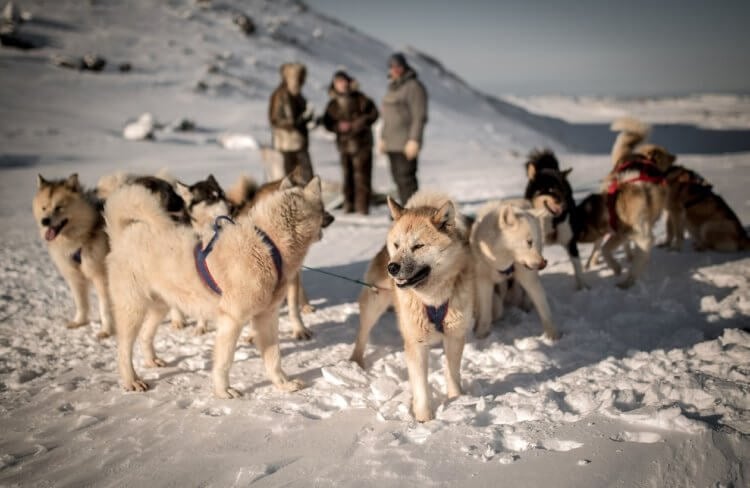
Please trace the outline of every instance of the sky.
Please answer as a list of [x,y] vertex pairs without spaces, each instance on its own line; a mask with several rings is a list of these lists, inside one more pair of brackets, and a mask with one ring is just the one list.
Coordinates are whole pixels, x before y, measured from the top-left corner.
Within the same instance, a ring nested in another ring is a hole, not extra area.
[[368,1],[364,0],[306,0],[309,5],[397,48],[412,46],[441,60],[445,66],[479,88],[493,94],[539,95],[545,94],[642,96],[682,95],[692,93],[721,92],[750,93],[750,0],[697,1],[693,0],[599,0],[566,0],[550,1],[528,0],[477,1],[441,0]]

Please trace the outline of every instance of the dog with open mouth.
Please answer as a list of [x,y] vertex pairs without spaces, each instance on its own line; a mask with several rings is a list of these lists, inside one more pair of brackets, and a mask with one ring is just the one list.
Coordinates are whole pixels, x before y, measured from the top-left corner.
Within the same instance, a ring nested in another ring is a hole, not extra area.
[[33,213],[42,238],[45,242],[50,256],[71,290],[76,310],[74,317],[65,325],[69,328],[77,328],[89,323],[89,286],[93,283],[98,299],[101,328],[97,335],[98,339],[109,337],[113,332],[105,259],[109,249],[108,238],[104,228],[101,203],[92,192],[85,191],[79,183],[78,175],[74,173],[65,179],[55,180],[48,180],[39,174],[37,182],[37,192],[33,200]]
[[525,197],[535,209],[543,209],[549,211],[550,217],[542,221],[544,234],[545,244],[557,244],[565,246],[573,266],[576,286],[577,289],[589,288],[583,277],[583,270],[579,254],[577,238],[581,224],[578,222],[572,188],[567,179],[572,169],[561,170],[560,165],[554,153],[549,150],[534,150],[529,156],[526,166],[528,181],[525,191]]
[[417,421],[423,422],[433,418],[429,386],[427,357],[431,343],[442,341],[446,358],[445,374],[448,399],[461,395],[460,366],[466,332],[474,322],[474,269],[466,228],[451,198],[440,194],[421,191],[412,196],[405,208],[389,198],[388,203],[394,221],[387,237],[387,245],[372,259],[364,280],[377,286],[378,291],[368,288],[363,289],[359,299],[360,313],[360,326],[351,359],[364,368],[364,354],[370,331],[391,303],[395,307],[402,337],[413,397],[413,412]]

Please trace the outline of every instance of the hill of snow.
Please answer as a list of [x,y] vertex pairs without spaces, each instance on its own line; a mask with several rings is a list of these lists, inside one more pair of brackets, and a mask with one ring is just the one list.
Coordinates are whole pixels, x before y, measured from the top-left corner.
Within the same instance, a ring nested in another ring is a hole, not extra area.
[[[462,365],[464,396],[450,403],[444,400],[440,349],[430,352],[431,380],[439,406],[436,421],[416,425],[407,411],[410,397],[400,337],[391,312],[374,331],[365,372],[348,361],[358,322],[356,285],[305,271],[303,279],[318,310],[304,319],[316,335],[312,342],[292,342],[286,317],[282,314],[282,360],[286,371],[309,385],[297,394],[281,394],[269,384],[254,346],[239,345],[231,378],[245,397],[232,401],[213,399],[209,388],[213,334],[195,338],[190,330],[160,329],[155,345],[168,366],[146,371],[136,354],[136,366],[154,388],[146,394],[125,394],[118,385],[113,340],[98,342],[91,327],[69,331],[62,327],[72,308],[69,292],[38,236],[30,209],[37,173],[56,178],[77,170],[87,185],[116,170],[154,172],[164,167],[189,182],[212,173],[227,186],[242,172],[262,178],[263,169],[257,149],[226,150],[217,143],[224,133],[242,133],[263,144],[270,141],[265,106],[283,61],[298,60],[308,64],[307,97],[321,111],[331,73],[342,65],[361,81],[364,91],[379,101],[386,87],[385,64],[392,47],[294,2],[168,0],[163,2],[47,1],[21,3],[33,16],[19,31],[46,46],[30,51],[0,49],[0,269],[0,484],[4,486],[248,486],[416,485],[515,486],[746,486],[750,477],[750,333],[750,259],[747,255],[656,251],[644,280],[628,292],[614,288],[615,277],[601,266],[587,274],[593,289],[575,293],[570,263],[560,247],[544,249],[550,264],[541,276],[563,337],[557,344],[543,340],[537,315],[512,310],[487,340],[469,340]],[[428,55],[412,50],[407,53],[430,92],[430,115],[419,183],[451,193],[469,213],[488,199],[522,195],[524,186],[523,155],[534,146],[553,146],[565,166],[573,167],[572,182],[579,197],[596,188],[609,167],[608,150],[613,138],[599,118],[595,132],[481,94]],[[311,251],[305,264],[358,278],[385,238],[390,219],[382,206],[367,218],[341,215]],[[750,174],[750,153],[726,150],[694,155],[679,149],[679,161],[709,178],[746,224],[750,219],[746,183]],[[154,141],[125,141],[121,129],[146,111],[168,124],[186,117],[197,123],[195,132],[158,130]],[[329,180],[341,177],[331,136],[316,130],[311,147],[314,168]],[[110,61],[102,73],[61,69],[49,62],[53,55],[79,56],[95,51]],[[385,192],[392,187],[386,163],[378,156],[374,185]],[[248,37],[231,21],[237,12],[251,16],[258,30]],[[579,103],[578,113],[595,112],[596,104]],[[708,131],[691,132],[697,148]],[[131,62],[131,72],[119,73],[117,64]]]

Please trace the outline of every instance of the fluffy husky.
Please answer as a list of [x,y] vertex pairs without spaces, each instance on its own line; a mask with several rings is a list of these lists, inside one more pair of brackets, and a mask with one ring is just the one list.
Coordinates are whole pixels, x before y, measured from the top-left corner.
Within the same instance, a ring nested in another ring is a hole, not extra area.
[[676,250],[681,250],[686,226],[694,242],[694,248],[699,251],[708,250],[731,252],[750,249],[750,239],[736,215],[723,199],[712,190],[712,185],[695,172],[680,166],[673,166],[668,171],[666,177],[668,184],[668,202],[667,239],[664,245]]
[[249,214],[221,226],[212,242],[204,248],[192,228],[176,224],[162,209],[153,194],[141,186],[127,185],[114,192],[106,202],[105,215],[112,248],[107,261],[118,341],[118,363],[122,384],[126,390],[145,391],[149,386],[136,375],[132,362],[133,344],[139,333],[141,346],[147,367],[163,366],[164,362],[156,356],[153,345],[155,331],[170,306],[196,317],[215,321],[217,329],[212,376],[215,396],[222,398],[235,398],[241,394],[229,385],[229,373],[237,340],[243,324],[251,321],[256,333],[255,340],[271,381],[282,390],[293,391],[302,387],[301,382],[289,379],[281,369],[278,339],[278,310],[288,279],[297,273],[309,246],[320,238],[324,214],[319,178],[315,177],[305,188],[294,188],[288,180],[283,181],[279,191],[258,204]]
[[67,328],[76,328],[87,324],[89,311],[89,283],[93,283],[98,297],[101,328],[97,335],[98,339],[108,337],[113,333],[105,260],[109,247],[108,239],[104,229],[104,221],[101,214],[101,205],[91,193],[84,192],[75,173],[66,179],[49,181],[38,174],[38,189],[33,201],[33,213],[42,237],[46,243],[50,256],[70,288],[73,296],[76,310],[74,318],[66,324]]
[[[228,196],[235,209],[235,215],[240,215],[250,212],[254,205],[278,191],[282,180],[276,180],[257,186],[252,179],[242,176],[238,181],[229,191]],[[292,335],[295,340],[310,340],[313,335],[312,331],[305,326],[300,312],[311,313],[315,310],[310,304],[303,286],[299,272],[289,280],[287,288],[287,305],[290,319],[292,323]],[[297,167],[287,178],[296,186],[304,186],[307,182],[302,180],[301,167]],[[329,212],[324,211],[323,228],[328,227],[335,219]],[[250,336],[246,339],[250,342],[254,339]]]
[[610,220],[611,235],[602,248],[602,254],[609,267],[619,276],[622,268],[613,257],[613,252],[621,245],[631,242],[635,245],[633,260],[625,279],[617,283],[620,288],[627,288],[633,285],[644,270],[648,262],[653,245],[653,227],[661,214],[666,202],[666,184],[663,175],[676,158],[663,148],[650,144],[638,146],[648,135],[648,127],[632,119],[620,119],[613,124],[613,130],[620,130],[612,149],[612,158],[615,164],[613,169],[605,181],[605,189]]
[[576,284],[577,289],[589,288],[583,278],[583,272],[577,242],[580,224],[577,220],[578,214],[575,213],[575,202],[572,189],[566,177],[573,169],[561,171],[559,163],[553,152],[548,150],[539,151],[535,150],[529,156],[526,166],[528,181],[525,192],[525,198],[529,200],[535,209],[545,209],[554,216],[550,219],[544,219],[544,234],[545,244],[559,244],[565,247],[573,265]]
[[395,306],[399,326],[404,342],[406,360],[413,397],[413,412],[416,420],[423,422],[433,418],[428,380],[428,353],[430,344],[442,340],[446,358],[445,372],[448,399],[461,395],[460,366],[466,332],[474,321],[474,287],[472,258],[466,233],[458,221],[454,204],[447,196],[419,191],[410,199],[405,208],[389,198],[388,203],[394,222],[388,234],[386,247],[375,256],[366,274],[366,280],[377,285],[380,291],[364,289],[360,297],[360,326],[356,343],[351,359],[363,367],[365,348],[371,328],[390,304]]
[[539,218],[548,215],[544,210],[531,210],[529,202],[522,200],[507,201],[489,202],[479,210],[476,221],[471,229],[470,242],[475,264],[476,282],[477,323],[475,329],[476,336],[480,338],[486,337],[490,332],[492,321],[502,315],[503,295],[493,302],[495,285],[502,285],[503,290],[511,277],[528,293],[540,316],[545,336],[556,340],[560,335],[551,318],[551,313],[544,290],[539,279],[538,271],[545,268],[547,263],[541,253],[543,238]]

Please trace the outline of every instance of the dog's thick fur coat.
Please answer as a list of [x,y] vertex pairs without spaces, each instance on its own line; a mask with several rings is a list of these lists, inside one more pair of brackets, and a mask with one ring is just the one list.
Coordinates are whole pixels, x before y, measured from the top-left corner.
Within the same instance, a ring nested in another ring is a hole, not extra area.
[[[474,290],[473,263],[466,233],[457,219],[455,205],[447,196],[420,191],[412,197],[404,209],[389,198],[389,205],[394,222],[388,234],[386,247],[377,254],[369,266],[365,279],[379,286],[380,292],[365,288],[360,296],[360,328],[351,360],[363,366],[365,348],[370,330],[391,303],[395,306],[399,326],[404,342],[406,360],[413,397],[413,413],[419,422],[433,419],[433,413],[428,382],[428,353],[430,344],[442,340],[446,358],[445,372],[448,398],[453,398],[461,394],[460,365],[467,331],[474,319]],[[439,324],[433,322],[427,307],[447,307],[444,318]]]
[[476,336],[480,338],[486,337],[490,332],[492,321],[501,316],[504,296],[493,302],[495,285],[503,285],[511,278],[517,281],[528,294],[539,313],[545,336],[552,339],[559,339],[559,333],[552,320],[550,308],[537,271],[546,267],[546,261],[541,254],[543,241],[543,237],[539,219],[546,216],[546,212],[531,209],[531,204],[524,200],[488,202],[478,212],[476,221],[471,229],[470,242],[475,264],[476,282],[477,323],[475,329]]
[[[128,185],[114,192],[106,202],[105,217],[112,247],[107,262],[118,342],[118,365],[124,389],[143,391],[149,387],[136,375],[132,362],[132,348],[138,333],[146,365],[150,367],[165,365],[154,352],[153,341],[156,330],[169,307],[175,307],[191,316],[213,320],[217,328],[214,351],[213,384],[215,396],[222,398],[233,398],[241,395],[229,385],[229,374],[237,340],[243,325],[251,320],[256,333],[255,339],[270,379],[279,388],[289,391],[300,389],[302,383],[288,378],[281,369],[278,339],[278,309],[285,292],[287,279],[296,274],[310,245],[319,238],[324,213],[318,178],[314,178],[305,188],[292,188],[289,181],[282,183],[281,190],[257,205],[249,215],[238,218],[235,224],[224,224],[212,252],[205,258],[211,274],[223,291],[219,296],[204,283],[196,270],[193,252],[198,241],[192,228],[175,224],[163,210],[155,196],[142,186]],[[281,277],[276,269],[271,251],[257,229],[264,231],[275,244],[283,259]]]
[[79,183],[77,174],[73,174],[64,180],[49,181],[38,175],[38,191],[33,200],[33,213],[42,237],[45,241],[51,258],[70,288],[74,301],[76,310],[74,318],[66,324],[67,328],[76,328],[85,325],[89,322],[89,284],[93,283],[98,297],[101,329],[96,337],[105,338],[113,333],[105,260],[110,248],[99,205],[92,195],[86,194]]

